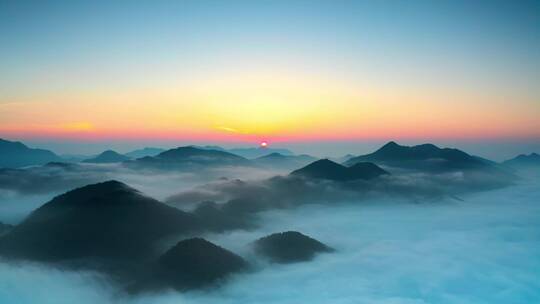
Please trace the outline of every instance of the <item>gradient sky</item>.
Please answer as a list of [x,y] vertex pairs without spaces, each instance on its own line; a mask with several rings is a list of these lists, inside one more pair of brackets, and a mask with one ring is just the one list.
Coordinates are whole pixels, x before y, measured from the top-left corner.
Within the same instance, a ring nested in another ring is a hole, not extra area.
[[65,152],[83,152],[68,147],[64,143],[101,143],[100,149],[110,142],[135,144],[191,142],[253,144],[266,139],[271,144],[317,147],[316,143],[375,142],[390,139],[413,142],[427,141],[460,143],[483,142],[505,142],[538,143],[540,138],[540,1],[124,1],[0,1],[0,137],[40,143],[54,143]]

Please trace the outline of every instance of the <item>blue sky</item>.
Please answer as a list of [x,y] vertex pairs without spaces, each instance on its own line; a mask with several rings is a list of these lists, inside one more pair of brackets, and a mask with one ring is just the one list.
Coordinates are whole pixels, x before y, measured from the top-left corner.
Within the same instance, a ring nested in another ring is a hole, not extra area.
[[[155,72],[173,73],[167,66],[184,69],[173,72],[189,78],[187,69],[226,69],[231,61],[240,65],[261,65],[261,59],[279,64],[294,64],[299,60],[311,69],[325,71],[339,76],[342,72],[349,77],[365,77],[362,68],[377,68],[379,74],[367,76],[398,83],[412,80],[392,78],[391,70],[417,69],[412,75],[424,75],[429,85],[431,76],[444,79],[444,85],[457,83],[488,88],[499,85],[538,91],[536,84],[540,67],[540,1],[512,1],[145,1],[2,1],[0,5],[0,62],[7,72],[2,78],[2,91],[16,96],[21,90],[46,89],[38,80],[37,89],[30,86],[32,80],[51,70],[65,69],[70,71],[49,85],[61,87],[71,82],[79,86],[104,86],[95,71],[123,74],[126,79],[114,81],[119,85],[136,85],[144,80],[127,77],[126,71],[152,66]],[[78,83],[69,76],[79,76],[85,83]],[[469,70],[458,78],[459,68]],[[157,74],[150,78],[156,82]],[[89,74],[80,73],[89,70]]]

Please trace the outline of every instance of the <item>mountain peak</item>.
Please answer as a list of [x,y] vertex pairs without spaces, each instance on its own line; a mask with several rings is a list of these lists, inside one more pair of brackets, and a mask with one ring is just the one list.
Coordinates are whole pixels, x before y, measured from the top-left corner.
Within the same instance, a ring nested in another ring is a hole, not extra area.
[[394,141],[390,141],[383,146],[400,146]]
[[93,190],[91,191],[98,190],[121,190],[119,189],[125,190],[138,191],[123,183],[117,180],[109,180],[104,182],[88,185],[71,191],[74,191],[84,189]]
[[27,146],[22,143],[18,141],[11,141],[3,139],[0,138],[0,147],[8,146],[14,148],[28,148]]
[[286,156],[282,154],[277,152],[275,152],[259,157],[259,159],[270,158],[285,158]]
[[157,155],[158,158],[180,158],[187,157],[204,155],[208,156],[213,155],[228,155],[240,158],[240,157],[230,153],[218,150],[209,149],[192,146],[183,146],[167,150]]
[[432,171],[441,171],[469,169],[485,168],[489,164],[485,161],[481,160],[477,157],[472,156],[458,149],[444,148],[440,148],[433,144],[428,143],[414,146],[403,146],[399,145],[394,142],[390,142],[379,149],[372,153],[355,157],[348,160],[344,164],[350,166],[358,162],[370,162],[391,167],[395,167],[417,169]]
[[303,176],[303,177],[341,181],[345,181],[361,179],[369,179],[388,173],[376,165],[371,163],[364,163],[357,165],[359,166],[346,167],[328,159],[322,159],[313,162],[306,166],[290,173],[292,175]]
[[246,148],[233,148],[228,150],[228,152],[244,157],[249,159],[253,159],[257,158],[276,152],[285,156],[291,156],[295,154],[287,149],[268,147],[260,147]]
[[11,141],[0,139],[0,155],[3,155],[0,159],[0,168],[15,168],[34,165],[42,165],[52,161],[61,161],[60,157],[48,150],[30,148],[18,141]]
[[246,159],[240,156],[224,151],[207,149],[191,146],[183,146],[164,151],[153,157],[144,157],[128,163],[127,165],[160,168],[169,170],[172,168],[187,168],[213,166],[227,166],[232,165],[245,166],[249,166],[250,162]]
[[521,154],[516,157],[515,158],[504,161],[503,164],[513,167],[522,169],[540,166],[540,155],[534,152],[529,154]]
[[389,142],[382,146],[380,149],[386,149],[395,148],[402,147],[394,141],[389,141]]
[[88,159],[82,161],[85,163],[113,163],[122,162],[130,159],[128,157],[117,152],[112,150],[106,150],[95,157]]
[[239,256],[229,251],[202,238],[197,237],[180,241],[159,258],[159,262],[160,268],[159,277],[169,285],[180,290],[199,287],[213,283],[223,278],[232,273],[240,271],[247,267],[247,262]]
[[32,219],[32,216],[43,214],[49,210],[53,210],[62,206],[72,206],[84,205],[89,206],[94,204],[96,205],[105,202],[112,204],[120,203],[127,196],[136,198],[143,195],[139,191],[117,180],[108,180],[108,181],[87,185],[67,192],[56,197],[36,210],[28,219]]
[[405,146],[402,146],[393,141],[390,141],[374,152],[374,154],[387,155],[393,155],[397,153],[401,153],[404,149],[409,148]]
[[98,257],[124,259],[135,258],[152,254],[154,241],[171,234],[185,233],[199,228],[199,223],[192,215],[164,204],[154,199],[145,196],[135,189],[119,181],[111,180],[105,182],[89,185],[69,191],[54,198],[40,207],[2,239],[0,250],[10,256],[42,260],[60,260],[87,257]]
[[332,252],[334,250],[326,245],[308,236],[296,231],[286,231],[288,232],[275,233],[259,239],[254,243],[256,252],[267,257],[274,262],[281,263],[290,263],[311,260],[317,253],[324,252]]
[[333,161],[326,158],[324,159],[317,160],[309,164],[305,167],[303,168],[318,168],[325,169],[338,168],[342,168],[343,166]]

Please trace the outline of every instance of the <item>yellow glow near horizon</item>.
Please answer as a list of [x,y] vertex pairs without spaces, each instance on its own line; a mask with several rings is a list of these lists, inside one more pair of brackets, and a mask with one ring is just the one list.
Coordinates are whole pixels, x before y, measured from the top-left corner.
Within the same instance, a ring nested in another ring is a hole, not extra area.
[[279,74],[266,74],[262,76],[246,75],[232,79],[209,79],[185,86],[145,88],[140,90],[81,92],[31,97],[21,102],[0,105],[0,132],[40,136],[68,136],[146,138],[159,137],[168,138],[249,140],[267,138],[283,140],[375,138],[423,136],[427,137],[524,136],[538,135],[540,124],[534,112],[518,106],[508,107],[505,100],[462,92],[453,92],[451,98],[442,90],[416,92],[412,90],[365,87],[306,76],[298,77],[278,77]]
[[477,14],[478,4],[463,2],[445,4],[372,2],[352,1],[335,5],[327,1],[307,6],[301,2],[275,1],[270,4],[231,2],[221,5],[210,3],[182,3],[177,6],[167,2],[127,7],[103,3],[90,11],[77,5],[42,8],[56,11],[27,18],[31,9],[25,5],[9,5],[8,14],[14,18],[2,18],[6,47],[2,48],[0,82],[0,137],[82,138],[99,139],[107,138],[216,140],[261,142],[379,138],[383,139],[420,138],[540,138],[539,37],[533,6],[523,4],[483,5],[482,17]]

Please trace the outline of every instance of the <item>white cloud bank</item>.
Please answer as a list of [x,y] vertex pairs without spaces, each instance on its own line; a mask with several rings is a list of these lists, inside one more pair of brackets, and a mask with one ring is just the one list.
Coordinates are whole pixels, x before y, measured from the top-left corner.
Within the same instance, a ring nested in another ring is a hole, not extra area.
[[236,277],[220,289],[209,292],[169,293],[131,297],[121,296],[108,280],[94,273],[66,272],[36,265],[0,263],[0,303],[55,303],[122,303],[134,304],[151,303],[294,303],[439,304],[454,303],[459,304],[540,303],[540,182],[524,182],[513,187],[463,196],[464,201],[450,200],[417,204],[395,201],[376,201],[341,204],[337,206],[306,205],[292,210],[271,211],[263,214],[263,226],[254,231],[237,231],[225,234],[208,235],[210,240],[250,258],[246,244],[261,236],[278,231],[297,230],[313,237],[337,249],[336,253],[319,255],[313,262],[285,265],[265,265],[260,271]]

